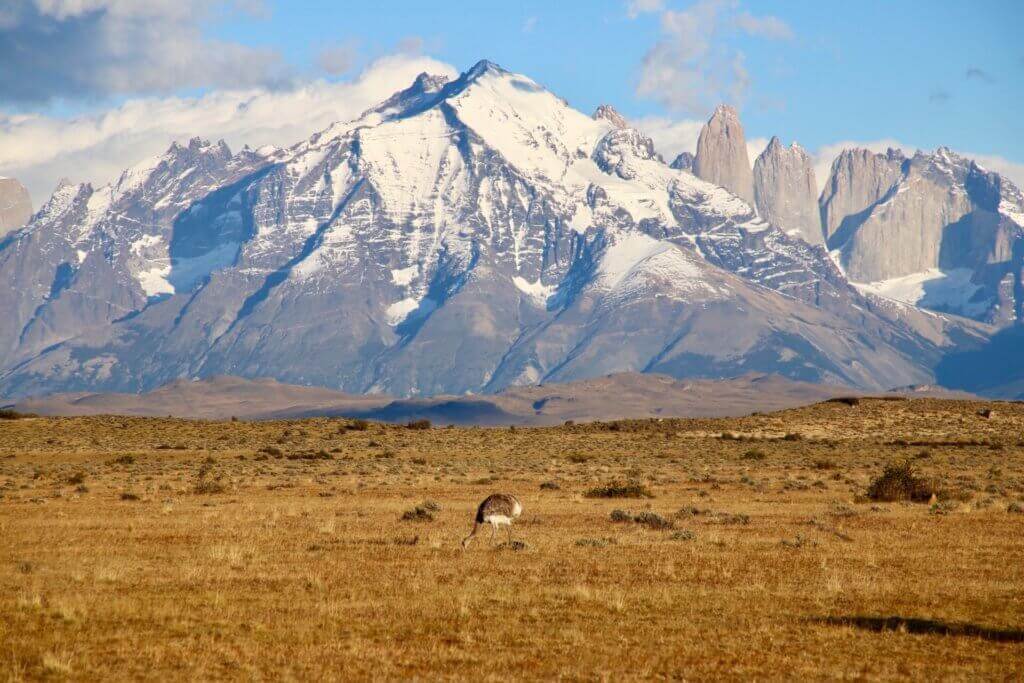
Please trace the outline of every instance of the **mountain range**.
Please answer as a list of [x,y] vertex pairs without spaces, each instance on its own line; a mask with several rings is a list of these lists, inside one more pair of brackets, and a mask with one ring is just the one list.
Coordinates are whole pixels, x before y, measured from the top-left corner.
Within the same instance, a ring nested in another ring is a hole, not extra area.
[[[848,149],[835,160],[820,197],[808,154],[774,139],[751,167],[738,114],[728,106],[717,109],[702,132],[695,152],[666,164],[650,139],[607,105],[588,117],[532,80],[483,60],[454,80],[423,74],[411,85],[352,121],[339,122],[292,146],[240,150],[196,139],[131,168],[106,187],[62,183],[28,223],[0,240],[0,348],[0,395],[17,397],[67,391],[141,392],[181,379],[229,375],[397,396],[499,392],[515,386],[577,381],[619,372],[659,373],[677,378],[723,378],[754,372],[872,391],[938,381],[957,388],[989,371],[994,381],[969,389],[1016,397],[1023,378],[990,371],[995,363],[1021,368],[1021,353],[1001,340],[1017,333],[1024,304],[1024,197],[1009,181],[944,148],[910,157]],[[996,359],[988,350],[1001,343],[1011,350]]]

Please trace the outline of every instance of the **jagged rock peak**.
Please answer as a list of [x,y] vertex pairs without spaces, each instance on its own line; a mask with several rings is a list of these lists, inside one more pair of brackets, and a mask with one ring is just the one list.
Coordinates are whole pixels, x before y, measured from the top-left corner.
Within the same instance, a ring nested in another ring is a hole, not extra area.
[[685,151],[677,155],[670,165],[671,168],[678,170],[684,170],[692,172],[695,158],[692,153]]
[[700,133],[693,167],[695,175],[729,190],[753,206],[755,202],[754,197],[752,173],[749,160],[744,133],[737,111],[732,106],[722,104],[718,106]]
[[756,206],[761,217],[792,235],[797,235],[809,243],[821,245],[824,241],[817,201],[817,186],[812,162],[808,154],[795,141],[787,149],[775,135],[755,162],[753,169],[753,184]]
[[623,129],[629,127],[628,123],[622,115],[610,105],[602,104],[594,111],[593,118],[596,120],[603,120],[607,121],[617,128]]
[[655,150],[653,140],[636,129],[628,128],[615,128],[602,138],[595,150],[593,157],[595,161],[601,169],[609,173],[613,173],[626,180],[631,180],[635,178],[635,173],[629,162],[634,158],[642,160],[655,160],[664,163]]
[[438,92],[449,80],[446,76],[422,72],[417,77],[414,82],[412,87],[422,92]]

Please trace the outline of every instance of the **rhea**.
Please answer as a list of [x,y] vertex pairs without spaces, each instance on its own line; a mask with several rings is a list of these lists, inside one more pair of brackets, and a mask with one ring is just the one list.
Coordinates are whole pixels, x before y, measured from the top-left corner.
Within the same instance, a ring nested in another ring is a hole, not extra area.
[[462,547],[467,548],[482,524],[491,524],[491,542],[493,542],[498,527],[506,524],[510,544],[512,540],[512,522],[522,514],[522,506],[519,500],[513,495],[501,493],[489,495],[480,505],[479,504],[471,533],[462,542]]

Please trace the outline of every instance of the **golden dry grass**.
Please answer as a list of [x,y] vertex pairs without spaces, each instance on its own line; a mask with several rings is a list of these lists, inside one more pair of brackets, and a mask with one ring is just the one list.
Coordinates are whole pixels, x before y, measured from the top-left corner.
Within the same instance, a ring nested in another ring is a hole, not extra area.
[[[857,407],[833,403],[744,419],[640,421],[543,429],[414,429],[377,425],[352,431],[344,419],[255,423],[113,418],[0,420],[0,671],[7,679],[409,679],[872,678],[1021,679],[1024,669],[1024,514],[1010,511],[1024,502],[1024,405],[998,404],[991,420],[977,416],[979,403],[863,400]],[[464,553],[459,547],[477,503],[493,490],[515,493],[526,506],[514,532],[528,547],[515,551],[488,546],[487,536]],[[868,502],[862,495],[888,461],[908,459],[944,487],[938,504]],[[587,490],[615,481],[644,483],[654,495],[651,499],[585,498]],[[614,509],[655,514],[672,523],[671,529],[609,518]],[[429,499],[441,505],[430,520],[402,521],[402,514]]]

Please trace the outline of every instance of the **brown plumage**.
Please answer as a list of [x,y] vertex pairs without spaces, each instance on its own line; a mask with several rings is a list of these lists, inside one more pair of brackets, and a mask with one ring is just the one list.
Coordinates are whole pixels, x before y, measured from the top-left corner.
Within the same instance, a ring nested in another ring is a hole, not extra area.
[[508,527],[509,543],[512,539],[512,522],[521,515],[522,505],[516,497],[510,494],[498,493],[489,496],[479,505],[471,532],[462,542],[463,548],[467,547],[476,534],[481,524],[490,524],[492,529],[491,540],[493,541],[498,526],[503,524]]

